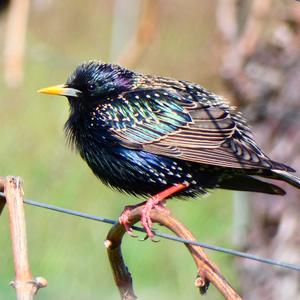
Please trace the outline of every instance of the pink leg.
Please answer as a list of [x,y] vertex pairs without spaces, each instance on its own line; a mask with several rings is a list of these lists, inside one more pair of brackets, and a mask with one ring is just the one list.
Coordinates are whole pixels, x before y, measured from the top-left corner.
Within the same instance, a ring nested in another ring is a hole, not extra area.
[[152,225],[152,221],[150,217],[151,210],[155,208],[160,209],[165,208],[161,205],[163,201],[170,196],[173,195],[183,189],[187,188],[190,185],[187,183],[180,183],[173,186],[151,197],[145,202],[132,206],[126,206],[119,219],[120,224],[124,225],[125,228],[128,234],[133,235],[132,230],[129,224],[128,219],[131,210],[139,206],[144,205],[141,216],[141,223],[144,228],[146,232],[148,237],[152,238],[154,235],[151,230]]

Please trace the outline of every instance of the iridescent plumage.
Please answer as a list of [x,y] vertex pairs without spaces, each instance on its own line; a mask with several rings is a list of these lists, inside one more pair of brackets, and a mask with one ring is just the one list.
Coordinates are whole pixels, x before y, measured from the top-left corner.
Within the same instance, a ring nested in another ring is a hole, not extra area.
[[106,64],[96,61],[80,64],[67,82],[60,94],[67,95],[70,105],[70,115],[65,128],[70,143],[74,145],[95,174],[106,184],[125,192],[137,195],[154,195],[177,184],[186,183],[186,188],[178,191],[177,196],[193,196],[199,193],[204,193],[209,189],[218,188],[284,195],[284,190],[273,184],[264,182],[254,176],[283,180],[300,189],[300,180],[290,173],[293,169],[283,164],[273,161],[261,151],[255,142],[250,130],[242,116],[222,98],[193,83],[161,77],[139,74],[116,65]]
[[111,65],[92,61],[80,65],[67,81],[67,85],[82,92],[79,98],[69,98],[71,114],[66,126],[67,135],[94,172],[103,182],[123,191],[134,194],[154,194],[173,184],[186,181],[191,184],[189,188],[182,191],[181,195],[192,195],[216,187],[229,189],[246,190],[278,194],[285,193],[279,188],[248,176],[257,175],[276,178],[282,176],[271,170],[275,169],[293,172],[291,168],[271,160],[262,152],[256,144],[244,119],[219,96],[209,92],[200,86],[189,82],[138,74],[116,65]]

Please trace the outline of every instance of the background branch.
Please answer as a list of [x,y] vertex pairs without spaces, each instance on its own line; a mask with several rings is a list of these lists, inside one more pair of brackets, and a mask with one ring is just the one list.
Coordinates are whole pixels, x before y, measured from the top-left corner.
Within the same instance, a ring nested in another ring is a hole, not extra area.
[[[107,236],[107,240],[105,242],[115,281],[123,300],[129,300],[136,299],[133,289],[131,274],[125,264],[123,258],[121,248],[122,239],[125,233],[124,226],[119,224],[117,224],[112,227]],[[210,282],[215,286],[226,299],[242,299],[234,290],[221,274],[219,270],[209,259],[201,247],[189,244],[185,244],[193,258],[198,270],[195,286],[199,288],[202,295],[206,292]],[[160,224],[166,227],[172,231],[178,236],[190,240],[196,240],[189,230],[182,224],[173,217],[167,209],[161,210],[153,209],[151,212],[151,217],[152,221]],[[139,221],[140,219],[143,206],[139,206],[130,212],[129,221],[131,225],[132,225]]]
[[11,0],[9,6],[6,32],[4,54],[4,77],[5,81],[8,86],[13,87],[19,86],[22,82],[23,78],[23,70],[25,50],[27,25],[29,10],[30,0]]
[[142,4],[142,8],[139,20],[135,32],[117,59],[117,63],[125,66],[129,68],[133,68],[137,63],[141,57],[144,53],[146,49],[152,41],[154,37],[157,27],[158,1],[156,0],[144,0]]
[[[224,79],[230,84],[234,83],[237,86],[241,86],[245,83],[246,79],[244,75],[241,71],[241,69],[255,50],[259,39],[263,31],[265,22],[271,6],[272,0],[266,0],[264,1],[256,0],[252,2],[249,11],[238,12],[238,2],[235,0],[219,0],[219,4],[217,8],[217,24],[222,37],[223,45],[222,65],[221,72]],[[241,18],[238,17],[242,14],[247,16],[243,26],[241,23]],[[247,8],[244,2],[245,10]]]
[[[287,2],[250,0],[235,2],[236,7],[221,5],[219,15],[225,16],[235,15],[236,38],[231,38],[228,33],[232,32],[231,27],[227,29],[221,28],[230,24],[219,19],[218,23],[222,34],[224,50],[220,55],[223,62],[221,73],[227,86],[234,97],[235,102],[244,112],[253,129],[257,142],[273,160],[283,162],[298,170],[300,169],[300,144],[292,141],[300,141],[300,114],[299,95],[296,91],[300,82],[300,45],[299,41],[300,25],[300,3],[296,1]],[[299,247],[300,243],[298,236],[300,221],[299,215],[300,207],[300,191],[283,183],[278,183],[288,194],[284,197],[271,197],[267,195],[259,194],[246,195],[236,194],[234,203],[235,211],[235,235],[240,247],[245,250],[269,256],[275,259],[282,259],[287,258],[294,263],[300,263]],[[246,261],[240,259],[238,265],[242,292],[244,297],[249,300],[260,299],[299,299],[300,293],[300,275],[296,273],[285,273],[284,277],[280,270],[271,270],[262,265],[256,263],[251,265]],[[250,212],[249,217],[245,219],[245,212]],[[230,13],[225,11],[231,8]],[[244,18],[243,22],[238,21]]]

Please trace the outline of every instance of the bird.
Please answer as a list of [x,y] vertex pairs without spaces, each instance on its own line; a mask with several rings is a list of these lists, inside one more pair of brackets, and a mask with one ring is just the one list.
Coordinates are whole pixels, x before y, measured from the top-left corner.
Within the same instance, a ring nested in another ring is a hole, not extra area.
[[0,18],[3,12],[4,13],[7,9],[10,3],[10,1],[8,0],[0,0]]
[[8,0],[0,0],[0,14],[6,10],[9,5],[10,1]]
[[47,87],[37,92],[48,94],[66,96],[70,107],[70,114],[64,128],[68,143],[77,150],[95,175],[105,184],[120,191],[136,196],[149,197],[146,201],[133,206],[126,206],[120,216],[119,221],[125,228],[128,233],[132,235],[132,229],[128,221],[129,213],[135,206],[144,205],[140,220],[149,238],[153,238],[151,210],[155,208],[165,208],[166,200],[176,196],[186,198],[205,194],[214,189],[226,189],[240,191],[257,192],[275,195],[284,195],[286,191],[269,180],[284,181],[300,190],[300,179],[292,174],[296,170],[284,164],[274,161],[265,154],[256,143],[252,133],[243,116],[221,96],[216,95],[196,83],[159,76],[141,74],[116,64],[111,64],[96,60],[80,63],[64,84]]

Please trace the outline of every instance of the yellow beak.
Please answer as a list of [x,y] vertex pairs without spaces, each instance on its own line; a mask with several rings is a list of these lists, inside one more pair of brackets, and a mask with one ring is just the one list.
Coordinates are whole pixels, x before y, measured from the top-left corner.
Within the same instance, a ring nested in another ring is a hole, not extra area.
[[43,88],[37,91],[39,93],[49,94],[54,95],[58,95],[70,97],[78,97],[81,93],[82,92],[78,90],[73,88],[70,88],[65,85],[54,85],[56,86],[46,87],[48,88]]

